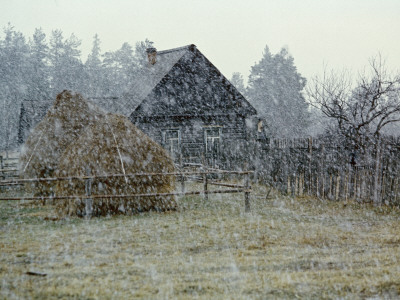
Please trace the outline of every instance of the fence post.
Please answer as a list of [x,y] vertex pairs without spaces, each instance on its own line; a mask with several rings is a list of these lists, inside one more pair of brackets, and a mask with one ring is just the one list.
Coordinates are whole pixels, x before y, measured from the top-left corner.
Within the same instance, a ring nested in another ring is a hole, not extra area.
[[203,170],[204,171],[203,175],[203,179],[204,195],[204,199],[207,200],[208,200],[208,181],[206,169],[205,167]]
[[[243,175],[245,176],[244,178],[245,184],[244,182],[245,190],[244,194],[245,202],[245,212],[250,212],[250,191],[249,193],[250,187],[250,182],[249,173],[246,173]],[[247,172],[248,166],[246,162],[244,166],[244,171],[246,171]]]
[[180,177],[181,185],[181,192],[184,193],[185,191],[185,178],[183,174],[182,173]]
[[202,155],[202,164],[203,176],[202,174],[203,180],[203,186],[204,196],[204,200],[208,200],[208,183],[207,172],[206,161],[204,153]]
[[[181,184],[181,192],[184,193],[185,191],[185,179],[184,175],[182,174],[181,174],[180,178]],[[184,167],[183,162],[182,153],[180,153],[180,168],[181,172],[183,173],[183,169]]]
[[[92,204],[91,194],[92,178],[86,178],[85,182],[85,186],[86,196],[87,196],[85,200],[85,217],[87,218],[91,218],[92,216],[93,209]],[[89,167],[86,170],[86,175],[89,177],[91,175],[91,171]]]
[[[308,164],[308,184],[307,189],[308,195],[311,195],[312,193],[313,184],[312,181],[312,168],[313,146],[313,141],[312,137],[309,137],[308,142]],[[307,179],[306,180],[307,182]]]
[[4,180],[5,180],[6,176],[5,178],[4,168],[3,161],[3,156],[0,156],[0,169],[2,174],[1,179]]

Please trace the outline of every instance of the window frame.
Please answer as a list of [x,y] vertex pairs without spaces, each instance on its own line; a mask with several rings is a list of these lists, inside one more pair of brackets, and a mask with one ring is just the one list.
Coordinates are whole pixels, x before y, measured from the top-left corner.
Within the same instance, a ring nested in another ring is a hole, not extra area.
[[[166,149],[173,159],[178,159],[181,154],[181,132],[180,128],[167,128],[162,131],[162,144],[164,149]],[[168,138],[168,133],[173,133],[171,132],[177,132],[177,137]],[[173,143],[170,142],[172,141],[177,141],[177,149],[173,149]],[[179,156],[175,157],[175,155],[176,154]]]

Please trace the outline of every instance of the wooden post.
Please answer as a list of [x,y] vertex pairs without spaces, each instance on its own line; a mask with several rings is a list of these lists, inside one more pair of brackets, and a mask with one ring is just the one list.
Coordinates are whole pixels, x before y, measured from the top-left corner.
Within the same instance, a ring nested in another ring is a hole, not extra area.
[[326,190],[325,192],[326,186],[326,179],[325,158],[325,145],[323,144],[321,145],[320,168],[320,173],[322,177],[322,198],[325,198]]
[[[92,216],[93,209],[92,205],[91,192],[92,179],[91,178],[87,178],[85,181],[85,190],[87,198],[85,200],[85,217],[87,218],[91,218]],[[91,171],[89,167],[86,170],[86,175],[89,176],[91,175]]]
[[301,173],[300,177],[299,192],[299,196],[301,196],[302,198],[303,195],[305,184],[304,185],[305,179],[305,173]]
[[208,202],[208,182],[207,173],[207,169],[204,164],[203,167],[203,184],[204,196],[204,200],[207,200]]
[[[185,192],[185,178],[183,174],[180,176],[181,186],[181,192]],[[180,152],[180,169],[182,173],[183,171],[183,161],[182,152]]]
[[[245,212],[250,212],[250,180],[249,173],[246,173],[244,179],[245,183],[244,181],[245,190],[244,194],[245,202]],[[248,167],[247,163],[245,163],[244,167],[244,171],[247,171]]]
[[339,198],[340,190],[341,178],[339,174],[339,171],[336,178],[336,183],[335,198],[336,202]]
[[202,168],[203,172],[204,172],[202,176],[203,178],[203,186],[204,196],[204,200],[208,200],[208,192],[207,194],[208,188],[208,183],[207,172],[206,161],[204,153],[203,152],[202,159]]
[[374,186],[373,203],[376,207],[382,204],[382,199],[380,194],[381,190],[380,182],[381,166],[381,151],[380,138],[378,137],[376,148],[375,168],[374,173]]
[[353,199],[357,199],[357,186],[358,182],[357,179],[358,171],[355,167],[353,170],[354,170],[353,179],[354,183],[353,190]]
[[183,174],[180,176],[181,184],[181,192],[185,192],[185,178]]
[[5,180],[6,179],[4,170],[3,157],[4,156],[0,156],[0,168],[2,175],[2,180]]
[[308,195],[311,195],[312,193],[312,152],[313,142],[312,137],[309,137],[308,142],[308,153],[309,157],[308,164],[308,181],[309,183],[307,188],[308,190]]
[[344,185],[345,183],[344,189],[345,201],[347,204],[348,197],[349,181],[349,171],[348,167],[347,167],[345,175],[345,180]]
[[385,197],[386,189],[385,185],[386,183],[385,180],[386,178],[382,173],[381,178],[381,203],[384,203]]
[[208,180],[206,171],[204,171],[203,176],[203,181],[204,195],[204,199],[207,200],[208,200]]

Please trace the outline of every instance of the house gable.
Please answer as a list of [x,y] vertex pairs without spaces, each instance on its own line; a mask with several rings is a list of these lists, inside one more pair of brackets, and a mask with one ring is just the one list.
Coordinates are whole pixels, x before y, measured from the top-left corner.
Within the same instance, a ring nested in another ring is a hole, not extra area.
[[[203,116],[228,115],[232,114],[245,116],[256,114],[255,110],[227,79],[220,72],[193,44],[182,48],[178,48],[181,54],[183,48],[186,52],[159,81],[144,99],[131,115],[132,120],[138,117],[175,116],[188,116],[192,117]],[[164,53],[160,52],[158,55],[161,61]],[[170,50],[167,54],[171,53],[175,50]]]

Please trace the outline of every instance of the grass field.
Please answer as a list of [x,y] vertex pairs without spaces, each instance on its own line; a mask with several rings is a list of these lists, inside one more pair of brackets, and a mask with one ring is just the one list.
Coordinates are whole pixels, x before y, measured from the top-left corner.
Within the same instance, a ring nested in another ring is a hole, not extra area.
[[[294,199],[273,195],[271,200],[263,197],[264,188],[258,187],[251,197],[252,213],[244,213],[243,194],[211,196],[208,202],[199,197],[183,198],[179,200],[180,208],[177,212],[159,213],[145,213],[132,216],[121,216],[105,218],[52,220],[52,208],[0,201],[0,298],[23,298],[130,299],[134,298],[177,299],[197,298],[208,299],[307,298],[400,298],[400,213],[397,209],[373,208],[353,203],[329,202],[306,198]],[[47,276],[31,276],[27,272],[43,273]]]

